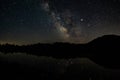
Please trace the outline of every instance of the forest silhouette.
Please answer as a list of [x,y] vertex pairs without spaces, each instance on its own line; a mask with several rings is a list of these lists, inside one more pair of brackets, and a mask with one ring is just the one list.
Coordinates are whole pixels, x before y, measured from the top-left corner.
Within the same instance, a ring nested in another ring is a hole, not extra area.
[[23,53],[30,54],[40,56],[44,56],[58,58],[66,59],[71,58],[82,57],[86,57],[92,60],[96,63],[100,64],[104,66],[116,68],[118,68],[116,67],[120,68],[119,58],[120,48],[120,36],[112,35],[107,35],[100,37],[86,44],[78,44],[66,43],[58,42],[51,44],[46,44],[42,43],[27,45],[21,45],[23,46],[16,45],[6,44],[0,45],[0,52],[7,53],[5,54],[12,53],[21,53],[25,54]]
[[2,75],[3,76],[8,76],[12,79],[16,80],[27,79],[33,79],[50,80],[48,79],[57,80],[64,80],[68,79],[73,80],[77,79],[88,80],[111,80],[120,79],[119,75],[120,73],[120,65],[119,61],[120,61],[119,55],[120,51],[120,36],[112,35],[105,35],[94,40],[89,43],[83,44],[78,44],[66,43],[58,42],[51,44],[45,44],[41,43],[28,45],[24,45],[18,46],[20,45],[2,44],[0,46],[0,67]]

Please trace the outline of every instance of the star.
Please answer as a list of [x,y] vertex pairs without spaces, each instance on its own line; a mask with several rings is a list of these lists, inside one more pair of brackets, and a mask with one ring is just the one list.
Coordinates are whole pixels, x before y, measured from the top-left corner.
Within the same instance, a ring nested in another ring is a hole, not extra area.
[[80,21],[83,22],[84,20],[85,19],[81,18]]

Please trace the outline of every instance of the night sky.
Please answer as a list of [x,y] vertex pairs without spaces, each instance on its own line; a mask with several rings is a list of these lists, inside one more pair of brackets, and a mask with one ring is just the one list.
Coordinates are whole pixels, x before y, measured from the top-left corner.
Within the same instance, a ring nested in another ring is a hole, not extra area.
[[120,35],[120,0],[0,0],[0,43],[4,43],[21,44],[26,44],[43,43],[62,42],[82,43],[86,43],[94,39],[103,35],[107,35],[111,34]]

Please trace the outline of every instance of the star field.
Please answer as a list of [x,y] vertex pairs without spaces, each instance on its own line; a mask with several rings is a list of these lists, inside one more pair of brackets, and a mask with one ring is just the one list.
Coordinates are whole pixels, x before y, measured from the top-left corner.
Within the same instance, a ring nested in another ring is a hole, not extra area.
[[85,43],[90,41],[100,36],[105,35],[111,34],[120,35],[120,0],[16,0],[0,0],[0,43],[5,43],[24,44],[28,44],[41,42],[42,43],[61,42],[66,41],[64,42],[81,43]]

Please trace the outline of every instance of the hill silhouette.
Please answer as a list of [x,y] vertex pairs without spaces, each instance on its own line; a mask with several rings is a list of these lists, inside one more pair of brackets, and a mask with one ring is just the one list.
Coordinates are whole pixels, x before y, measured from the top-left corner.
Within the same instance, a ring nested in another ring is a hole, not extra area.
[[112,35],[105,35],[101,37],[100,37],[96,39],[95,39],[89,43],[87,44],[91,46],[90,47],[102,48],[103,49],[104,48],[106,49],[111,48],[112,50],[111,51],[113,50],[114,51],[113,49],[115,49],[115,47],[117,51],[118,48],[117,47],[120,47],[120,36]]
[[107,35],[100,37],[94,40],[87,44],[87,47],[88,51],[92,54],[93,52],[95,57],[93,58],[92,59],[96,62],[105,66],[109,66],[113,67],[117,66],[115,67],[120,67],[119,59],[120,61],[119,57],[120,58],[119,54],[120,52],[120,36],[112,35]]
[[79,44],[65,43],[57,42],[53,44],[45,44],[41,43],[28,45],[22,45],[22,46],[6,44],[2,45],[0,45],[0,52],[7,53],[16,53],[21,52],[19,53],[24,53],[40,56],[49,56],[57,58],[71,58],[82,57],[86,57],[92,60],[96,63],[109,68],[120,68],[119,58],[120,56],[119,57],[120,49],[120,36],[112,35],[106,35],[101,37],[100,37],[86,44]]

